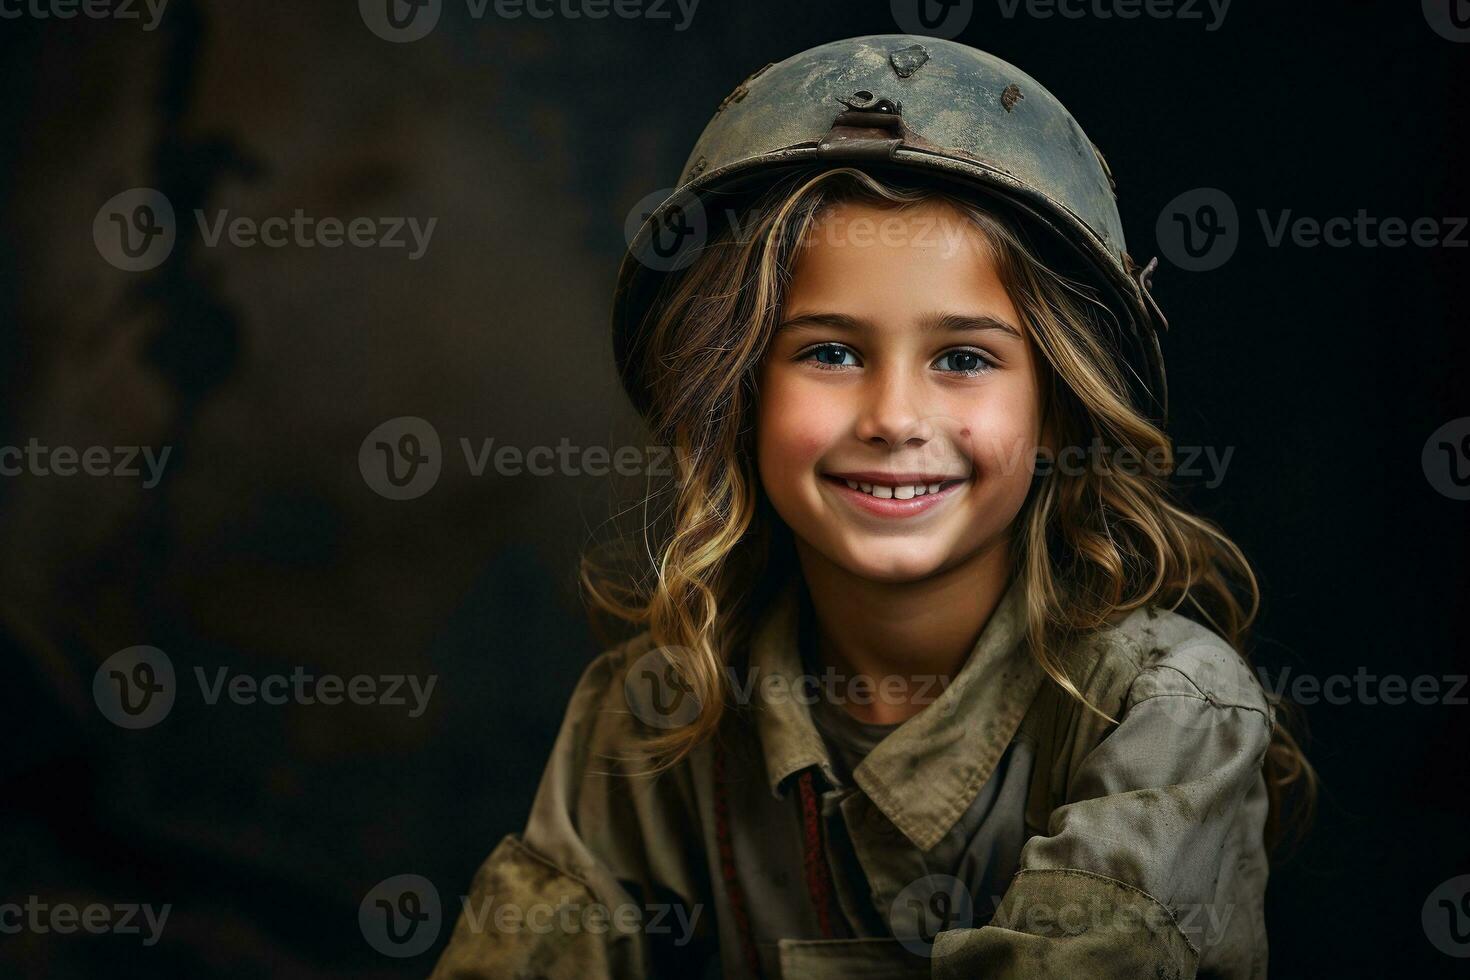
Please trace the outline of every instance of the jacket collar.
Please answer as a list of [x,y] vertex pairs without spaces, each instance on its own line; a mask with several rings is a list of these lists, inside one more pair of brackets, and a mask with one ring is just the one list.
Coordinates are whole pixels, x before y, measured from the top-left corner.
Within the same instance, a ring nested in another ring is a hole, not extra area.
[[[1024,591],[1018,578],[1006,590],[957,676],[928,706],[902,724],[870,753],[852,774],[859,788],[914,845],[927,852],[940,841],[969,806],[994,769],[1040,687],[1043,672],[1024,645]],[[794,773],[815,765],[832,785],[838,781],[824,744],[811,719],[808,697],[820,688],[808,681],[804,687],[798,635],[802,584],[798,575],[774,602],[751,639],[750,677],[757,703],[757,726],[772,792],[780,798],[784,781]]]

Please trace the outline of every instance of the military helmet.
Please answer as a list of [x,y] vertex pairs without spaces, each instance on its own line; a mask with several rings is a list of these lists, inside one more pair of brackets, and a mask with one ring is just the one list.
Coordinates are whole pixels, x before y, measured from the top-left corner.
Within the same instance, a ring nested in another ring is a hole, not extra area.
[[[630,218],[630,246],[620,266],[612,317],[615,356],[625,389],[640,412],[647,413],[649,400],[637,353],[644,321],[661,281],[690,263],[704,243],[709,203],[739,200],[795,169],[813,170],[839,166],[913,174],[975,194],[1018,218],[1022,228],[1038,231],[1044,255],[1092,285],[1117,322],[1110,325],[1135,407],[1162,425],[1167,416],[1167,391],[1158,334],[1168,326],[1149,289],[1157,258],[1140,268],[1126,252],[1112,175],[1102,155],[1064,106],[1032,77],[989,53],[950,40],[910,35],[875,35],[825,43],[756,71],[725,98],[696,143],[671,194],[653,196],[648,215]],[[670,249],[666,232],[675,228],[676,245]]]

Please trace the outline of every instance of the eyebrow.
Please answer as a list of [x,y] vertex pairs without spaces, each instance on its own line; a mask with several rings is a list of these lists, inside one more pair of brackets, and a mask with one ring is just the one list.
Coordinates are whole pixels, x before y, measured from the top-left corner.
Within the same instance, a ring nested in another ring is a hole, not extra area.
[[[951,313],[929,313],[920,319],[920,328],[932,332],[956,332],[999,331],[1021,340],[1021,333],[1012,325],[994,316]],[[871,329],[871,322],[863,318],[841,313],[819,311],[799,315],[785,320],[777,326],[776,333],[804,327],[825,327],[854,332]]]

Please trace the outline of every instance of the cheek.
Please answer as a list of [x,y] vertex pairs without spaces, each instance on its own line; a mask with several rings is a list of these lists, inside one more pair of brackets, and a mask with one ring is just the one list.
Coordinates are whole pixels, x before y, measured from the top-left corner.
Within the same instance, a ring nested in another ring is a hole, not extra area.
[[983,406],[975,406],[962,417],[967,434],[965,439],[974,464],[984,478],[1000,483],[1011,481],[1029,483],[1031,465],[1040,442],[1040,414],[1034,386],[1018,384],[990,392]]
[[762,389],[757,437],[762,467],[786,469],[815,462],[834,444],[846,427],[840,403],[814,385],[803,385],[791,379],[771,379]]

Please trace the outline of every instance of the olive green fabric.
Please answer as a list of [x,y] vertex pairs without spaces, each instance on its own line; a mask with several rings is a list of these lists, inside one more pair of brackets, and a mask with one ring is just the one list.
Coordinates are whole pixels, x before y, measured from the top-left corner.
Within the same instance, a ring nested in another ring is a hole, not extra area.
[[[962,669],[935,701],[878,742],[843,782],[801,696],[800,583],[794,583],[758,624],[743,681],[752,701],[724,730],[731,848],[765,977],[1264,977],[1267,957],[1262,904],[1268,870],[1261,838],[1267,803],[1261,768],[1272,725],[1271,705],[1243,660],[1213,633],[1172,612],[1149,609],[1126,615],[1064,654],[1070,677],[1116,725],[1083,708],[1046,677],[1022,643],[1024,596],[1018,583],[1007,591]],[[624,928],[588,929],[589,915],[556,917],[572,926],[507,936],[491,922],[462,915],[434,978],[749,976],[721,871],[710,744],[658,777],[636,775],[630,739],[642,729],[624,692],[629,670],[651,651],[646,634],[594,660],[573,695],[525,831],[504,841],[477,874],[467,905],[593,905]],[[815,766],[822,827],[838,912],[834,938],[824,939],[804,879],[801,803],[792,777]]]

